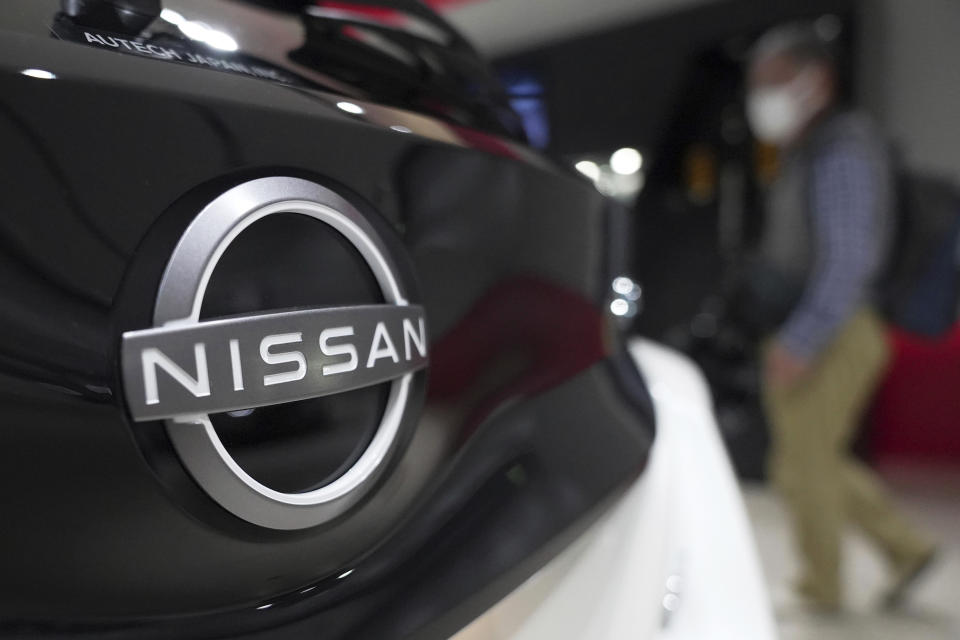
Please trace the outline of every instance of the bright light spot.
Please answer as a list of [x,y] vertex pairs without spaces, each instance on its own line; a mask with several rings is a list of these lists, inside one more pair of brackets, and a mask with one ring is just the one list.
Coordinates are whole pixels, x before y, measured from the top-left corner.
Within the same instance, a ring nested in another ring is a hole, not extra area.
[[359,105],[351,102],[346,101],[338,102],[336,106],[340,109],[348,113],[357,115],[365,113],[365,109]]
[[40,69],[30,68],[21,71],[21,74],[29,77],[48,80],[57,78],[55,74],[49,71]]
[[662,603],[664,609],[670,612],[676,611],[679,607],[680,603],[680,599],[676,594],[671,593],[664,596]]
[[230,417],[239,418],[246,417],[250,415],[254,412],[255,409],[250,408],[246,409],[242,409],[227,412]]
[[630,306],[628,301],[623,299],[618,298],[610,302],[610,309],[613,314],[617,316],[626,316],[630,310]]
[[412,133],[412,129],[408,127],[401,125],[391,125],[390,128],[391,130],[403,133]]
[[627,315],[634,315],[638,309],[638,303],[642,295],[642,289],[640,285],[632,279],[626,276],[619,276],[614,278],[611,284],[611,288],[620,298],[625,300],[631,304],[631,309]]
[[576,163],[575,165],[575,169],[593,181],[597,181],[600,176],[600,168],[597,163],[589,160],[583,160]]
[[205,40],[206,44],[217,49],[227,51],[236,51],[239,47],[237,42],[228,34],[224,32],[212,29],[209,29]]
[[340,574],[337,578],[338,579],[342,579],[348,576],[354,572],[354,571],[355,570],[351,569]]
[[255,608],[258,610],[263,610],[271,608],[273,605],[273,603],[266,603],[268,604],[261,605]]
[[619,276],[614,279],[612,283],[612,288],[615,293],[626,296],[635,291],[636,283],[631,279],[624,276]]
[[305,594],[308,593],[313,590],[317,588],[316,587],[315,585],[305,588],[300,591],[301,594]]
[[160,18],[174,25],[178,26],[185,22],[185,18],[178,12],[171,9],[166,8],[161,11]]
[[171,10],[167,16],[168,10],[164,10],[161,15],[165,20],[177,26],[182,33],[189,38],[220,50],[229,51],[236,51],[239,47],[238,43],[228,34],[213,28],[203,22],[187,20],[180,14]]
[[634,148],[625,147],[617,150],[610,156],[610,165],[612,170],[621,175],[631,175],[637,173],[642,166],[643,159],[641,154]]
[[208,36],[209,28],[201,22],[185,20],[178,25],[180,31],[190,39],[205,42]]

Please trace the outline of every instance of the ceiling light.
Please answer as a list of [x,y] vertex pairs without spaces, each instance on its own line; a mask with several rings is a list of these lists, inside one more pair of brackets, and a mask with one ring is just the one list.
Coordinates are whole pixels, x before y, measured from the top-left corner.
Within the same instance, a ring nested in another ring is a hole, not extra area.
[[600,176],[600,168],[595,162],[588,160],[583,160],[576,163],[575,167],[577,171],[594,181],[598,180]]
[[610,165],[613,171],[621,175],[631,175],[637,173],[642,166],[642,155],[634,148],[625,147],[617,150],[610,156]]

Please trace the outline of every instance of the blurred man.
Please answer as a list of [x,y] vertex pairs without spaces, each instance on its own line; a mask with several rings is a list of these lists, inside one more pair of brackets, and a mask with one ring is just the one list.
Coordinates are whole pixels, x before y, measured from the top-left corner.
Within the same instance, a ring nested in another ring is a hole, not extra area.
[[848,452],[850,443],[887,364],[889,353],[882,324],[870,304],[890,243],[893,201],[891,169],[884,142],[864,115],[838,107],[837,74],[830,47],[807,25],[795,25],[777,28],[760,39],[752,52],[748,73],[748,119],[756,137],[782,149],[782,172],[770,189],[766,224],[761,244],[761,265],[780,282],[774,294],[790,300],[764,353],[764,400],[773,431],[771,475],[791,511],[804,568],[796,589],[815,609],[838,611],[842,599],[840,578],[842,525],[848,520],[859,526],[878,546],[890,564],[894,578],[885,602],[893,607],[933,557],[934,548],[893,509],[874,474]]

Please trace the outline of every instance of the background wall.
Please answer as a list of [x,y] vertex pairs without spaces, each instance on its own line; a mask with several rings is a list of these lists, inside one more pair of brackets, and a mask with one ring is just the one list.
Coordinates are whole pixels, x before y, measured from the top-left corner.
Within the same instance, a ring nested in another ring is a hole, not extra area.
[[451,5],[444,15],[459,29],[487,56],[495,58],[514,54],[568,38],[581,36],[617,25],[632,22],[661,13],[667,13],[691,6],[698,6],[717,0],[429,0],[435,5],[442,1]]
[[905,152],[908,161],[912,166],[949,175],[960,182],[960,0],[869,0],[861,3],[860,63],[861,95],[864,105],[876,115]]

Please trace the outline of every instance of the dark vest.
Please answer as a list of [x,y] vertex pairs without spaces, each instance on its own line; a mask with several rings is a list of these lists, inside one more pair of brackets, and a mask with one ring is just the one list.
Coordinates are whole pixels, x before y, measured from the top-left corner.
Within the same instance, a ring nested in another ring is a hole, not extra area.
[[775,271],[795,297],[805,288],[816,262],[813,217],[811,207],[812,173],[819,156],[835,143],[853,144],[862,149],[871,166],[873,188],[877,189],[874,214],[875,231],[878,235],[871,267],[873,272],[872,285],[876,284],[883,267],[891,240],[894,200],[893,177],[889,151],[885,142],[868,117],[856,112],[838,112],[826,116],[800,143],[785,154],[779,176],[767,194],[766,215],[759,253],[764,267]]

